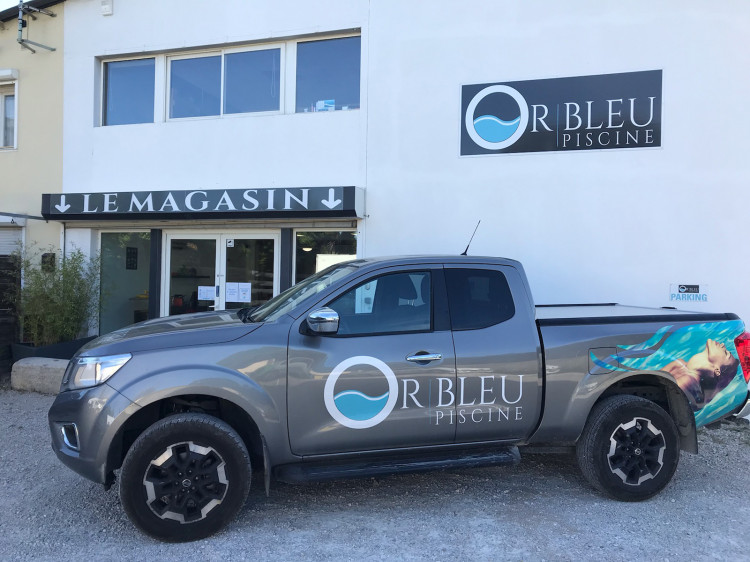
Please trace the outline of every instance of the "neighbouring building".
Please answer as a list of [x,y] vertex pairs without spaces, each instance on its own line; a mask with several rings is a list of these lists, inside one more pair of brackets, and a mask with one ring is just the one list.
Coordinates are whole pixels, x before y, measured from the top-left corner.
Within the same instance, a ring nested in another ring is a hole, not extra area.
[[42,214],[62,223],[66,247],[102,252],[105,307],[99,322],[102,333],[148,317],[259,303],[336,260],[387,254],[461,253],[481,219],[469,253],[507,256],[523,261],[538,303],[615,302],[736,312],[750,319],[750,303],[743,290],[749,267],[742,248],[744,216],[749,206],[746,116],[741,109],[749,90],[747,36],[750,31],[750,3],[689,1],[609,3],[511,2],[284,1],[70,0],[65,3],[64,141],[62,194],[46,190]]
[[[11,276],[8,256],[22,247],[35,247],[35,253],[54,252],[60,248],[61,223],[44,219],[40,213],[42,194],[59,193],[62,187],[63,73],[64,3],[57,1],[28,1],[21,19],[22,27],[19,34],[19,8],[15,7],[0,11],[0,286],[4,296],[10,285],[19,281]],[[8,344],[16,338],[16,318],[6,302],[0,302],[0,373],[9,366]]]

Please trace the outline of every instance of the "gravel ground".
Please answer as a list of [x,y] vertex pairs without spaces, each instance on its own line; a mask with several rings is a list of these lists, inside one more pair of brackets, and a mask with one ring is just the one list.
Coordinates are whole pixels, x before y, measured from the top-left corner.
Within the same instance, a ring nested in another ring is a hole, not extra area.
[[45,415],[54,398],[0,388],[0,521],[0,560],[154,559],[353,560],[455,559],[552,560],[596,559],[621,560],[747,559],[750,543],[747,527],[750,517],[750,426],[736,422],[722,424],[721,428],[699,431],[700,455],[684,454],[672,484],[657,497],[643,503],[617,503],[595,493],[582,478],[573,459],[562,455],[527,455],[519,466],[449,471],[299,486],[273,484],[270,499],[264,496],[262,480],[256,480],[245,509],[226,530],[206,540],[185,544],[162,544],[139,533],[128,521],[119,503],[117,485],[107,492],[59,464],[50,447]]

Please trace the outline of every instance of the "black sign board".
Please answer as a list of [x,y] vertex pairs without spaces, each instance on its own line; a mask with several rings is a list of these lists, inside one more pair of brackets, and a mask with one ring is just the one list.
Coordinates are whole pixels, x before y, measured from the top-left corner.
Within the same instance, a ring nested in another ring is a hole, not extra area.
[[461,103],[461,130],[460,155],[480,155],[506,153],[659,147],[661,142],[662,70],[627,73],[467,85],[462,86]]
[[213,189],[199,190],[44,194],[42,198],[42,214],[45,218],[65,221],[70,220],[125,220],[132,219],[271,218],[293,218],[357,217],[357,189],[352,186],[333,187],[240,189],[217,190]]
[[700,286],[698,285],[692,285],[680,284],[678,287],[679,293],[683,293],[694,294],[700,293]]

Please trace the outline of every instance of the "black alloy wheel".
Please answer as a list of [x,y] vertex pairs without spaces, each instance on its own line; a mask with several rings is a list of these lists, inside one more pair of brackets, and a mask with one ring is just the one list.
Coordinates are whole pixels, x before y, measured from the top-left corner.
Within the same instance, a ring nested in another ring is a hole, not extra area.
[[225,471],[226,464],[221,456],[211,447],[204,447],[197,445],[191,441],[172,445],[148,465],[143,481],[147,494],[147,502],[152,511],[161,519],[171,519],[184,524],[204,519],[216,506],[220,505],[226,494],[228,487]]
[[649,418],[634,418],[628,422],[619,425],[610,437],[610,449],[607,457],[611,471],[622,479],[625,484],[637,486],[647,480],[655,477],[664,466],[663,460],[666,444],[662,432],[655,427]]
[[622,501],[641,501],[656,495],[670,482],[679,461],[680,439],[676,424],[669,414],[657,404],[643,398],[627,395],[616,395],[604,399],[593,408],[576,447],[577,458],[583,475],[597,490]]
[[122,469],[120,483],[120,498],[128,517],[142,531],[158,539],[173,542],[198,540],[213,534],[234,518],[244,504],[249,492],[251,469],[248,452],[242,440],[233,428],[221,420],[205,414],[185,413],[165,418],[155,423],[141,434],[127,453]]

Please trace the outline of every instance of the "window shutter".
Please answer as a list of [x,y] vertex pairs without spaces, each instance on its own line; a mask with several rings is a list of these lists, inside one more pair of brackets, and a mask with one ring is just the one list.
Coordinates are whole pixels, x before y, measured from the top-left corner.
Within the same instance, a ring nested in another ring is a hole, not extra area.
[[0,228],[0,255],[9,255],[19,249],[19,245],[21,241],[21,236],[22,228]]

